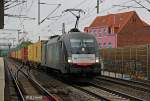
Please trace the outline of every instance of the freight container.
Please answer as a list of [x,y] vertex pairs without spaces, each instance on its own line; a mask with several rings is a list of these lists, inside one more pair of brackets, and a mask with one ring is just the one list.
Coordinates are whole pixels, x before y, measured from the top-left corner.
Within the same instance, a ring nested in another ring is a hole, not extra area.
[[18,49],[18,59],[21,60],[21,54],[22,56],[21,52],[21,49]]
[[0,50],[0,57],[7,57],[8,55],[8,50]]
[[15,51],[12,51],[10,52],[11,56],[9,57],[15,58]]
[[17,51],[16,49],[15,51],[15,58],[16,60],[18,56]]
[[21,48],[21,59],[24,63],[25,62],[28,60],[28,48]]
[[14,58],[16,58],[17,54],[16,53],[16,48],[11,48],[13,49],[10,49],[9,53],[9,57]]
[[42,41],[38,41],[40,42],[34,43],[33,48],[33,52],[34,56],[33,54],[34,58],[34,62],[39,63],[41,63],[41,59],[42,59],[41,55],[42,49]]
[[33,62],[33,44],[32,44],[28,46],[28,61]]
[[28,60],[35,63],[40,64],[42,60],[42,55],[41,57],[42,53],[42,46],[45,41],[39,41],[33,44],[28,46]]

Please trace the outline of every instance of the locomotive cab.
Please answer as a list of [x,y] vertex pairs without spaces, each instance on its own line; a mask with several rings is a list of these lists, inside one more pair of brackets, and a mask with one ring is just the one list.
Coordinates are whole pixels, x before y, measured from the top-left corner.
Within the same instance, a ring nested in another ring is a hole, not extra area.
[[65,74],[74,75],[89,74],[93,74],[91,75],[99,74],[100,76],[100,65],[99,56],[98,47],[96,39],[93,35],[90,34],[77,31],[75,32],[69,32],[68,34],[64,34],[60,36],[54,36],[49,39],[48,42],[43,45],[43,55],[42,65],[58,71],[65,75]]
[[66,51],[65,56],[66,62],[67,64],[65,68],[67,71],[67,73],[80,74],[99,74],[100,76],[100,62],[98,48],[97,42],[94,36],[90,34],[81,32],[70,32],[69,34],[65,35],[64,39],[65,47],[66,48],[65,51]]

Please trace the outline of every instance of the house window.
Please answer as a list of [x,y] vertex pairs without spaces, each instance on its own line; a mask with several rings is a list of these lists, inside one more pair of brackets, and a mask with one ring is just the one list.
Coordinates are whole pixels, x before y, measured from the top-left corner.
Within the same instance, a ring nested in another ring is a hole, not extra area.
[[99,36],[101,37],[102,36],[102,32],[100,30],[99,32]]
[[106,48],[106,43],[104,43],[103,46],[103,48]]
[[104,32],[104,36],[107,35],[107,31],[104,27],[103,32]]
[[106,35],[105,30],[106,29],[103,30],[104,36]]
[[93,30],[93,33],[96,33],[96,30]]
[[108,44],[108,48],[112,48],[112,45],[110,41]]
[[94,35],[95,37],[96,35],[97,30],[94,30],[92,31]]
[[107,29],[105,27],[105,31],[107,34]]
[[102,44],[100,42],[99,44],[99,48],[102,48]]
[[111,27],[108,27],[108,33],[110,36],[111,32]]

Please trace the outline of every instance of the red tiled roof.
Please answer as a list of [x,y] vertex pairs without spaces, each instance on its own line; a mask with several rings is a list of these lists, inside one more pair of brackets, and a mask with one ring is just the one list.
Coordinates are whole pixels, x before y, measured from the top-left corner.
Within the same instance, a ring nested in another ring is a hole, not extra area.
[[135,11],[131,11],[129,12],[114,14],[112,14],[104,16],[100,16],[96,17],[96,18],[90,26],[91,27],[106,26],[117,26],[118,27],[119,25],[120,28],[127,23],[128,19],[129,18],[135,13],[137,13]]
[[150,26],[149,24],[144,21],[142,21],[145,27],[146,26]]

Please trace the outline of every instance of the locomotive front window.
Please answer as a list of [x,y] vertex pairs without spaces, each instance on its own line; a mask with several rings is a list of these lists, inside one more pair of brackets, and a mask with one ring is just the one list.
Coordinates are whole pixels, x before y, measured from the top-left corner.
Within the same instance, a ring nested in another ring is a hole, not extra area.
[[83,42],[83,46],[86,47],[93,47],[94,44],[94,40],[90,39],[84,39]]
[[78,38],[70,38],[70,43],[71,47],[72,51],[71,49],[72,53],[77,54],[91,54],[95,53],[96,49],[95,45],[96,46],[95,42],[96,43],[94,39],[93,38],[89,38],[82,37]]
[[71,47],[94,47],[94,40],[92,39],[70,39],[71,45]]
[[71,42],[71,46],[74,47],[81,47],[81,40],[79,39],[71,39],[70,42]]

